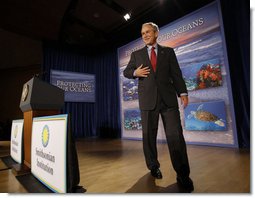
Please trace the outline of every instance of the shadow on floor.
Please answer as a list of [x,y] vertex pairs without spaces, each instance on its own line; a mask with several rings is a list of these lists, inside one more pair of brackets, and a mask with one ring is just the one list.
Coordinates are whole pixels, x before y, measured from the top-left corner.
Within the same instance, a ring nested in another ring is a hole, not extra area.
[[191,193],[182,188],[176,183],[174,183],[166,187],[157,186],[155,182],[155,178],[153,177],[152,177],[150,173],[148,173],[139,179],[131,188],[126,191],[126,193]]
[[14,166],[12,165],[18,164],[18,163],[14,161],[10,155],[6,156],[4,156],[0,157],[0,170],[3,170],[10,169]]
[[[16,178],[25,189],[30,193],[53,193],[53,191],[52,191],[43,184],[36,178],[30,173],[24,175],[16,176]],[[77,186],[73,188],[73,192],[70,193],[85,193],[86,191],[86,189],[81,186]]]

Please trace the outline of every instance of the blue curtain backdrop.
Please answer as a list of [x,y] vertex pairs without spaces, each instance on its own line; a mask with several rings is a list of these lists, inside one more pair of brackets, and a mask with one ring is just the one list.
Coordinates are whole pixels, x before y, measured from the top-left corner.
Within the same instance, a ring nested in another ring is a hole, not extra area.
[[239,146],[245,148],[250,148],[250,6],[248,0],[222,0],[221,3],[223,19],[226,40],[228,55],[230,70],[232,88],[234,103]]
[[58,47],[53,47],[44,43],[43,52],[43,66],[44,79],[50,83],[50,70],[52,69],[66,71],[95,74],[96,80],[96,103],[66,102],[64,107],[61,113],[67,113],[71,115],[71,128],[75,137],[77,138],[90,137],[97,137],[95,136],[116,138],[121,136],[120,110],[119,97],[118,67],[117,60],[117,55],[115,51],[102,53],[95,55],[77,50]]

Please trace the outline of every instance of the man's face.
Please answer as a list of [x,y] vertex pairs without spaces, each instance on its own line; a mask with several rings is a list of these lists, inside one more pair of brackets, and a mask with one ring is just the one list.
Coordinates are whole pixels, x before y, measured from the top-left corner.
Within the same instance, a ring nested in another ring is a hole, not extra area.
[[156,30],[156,33],[151,25],[143,25],[142,28],[141,32],[142,36],[142,38],[145,44],[147,45],[151,45],[155,44],[158,36],[158,32]]

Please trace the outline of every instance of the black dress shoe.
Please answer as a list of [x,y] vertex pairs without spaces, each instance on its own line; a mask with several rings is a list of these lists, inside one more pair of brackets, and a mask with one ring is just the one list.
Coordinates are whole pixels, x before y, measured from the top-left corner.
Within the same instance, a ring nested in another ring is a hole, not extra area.
[[177,176],[177,183],[186,190],[190,192],[192,192],[194,189],[193,181],[189,178],[191,177],[183,177]]
[[151,175],[156,178],[158,179],[162,179],[162,174],[159,168],[155,168],[151,169]]

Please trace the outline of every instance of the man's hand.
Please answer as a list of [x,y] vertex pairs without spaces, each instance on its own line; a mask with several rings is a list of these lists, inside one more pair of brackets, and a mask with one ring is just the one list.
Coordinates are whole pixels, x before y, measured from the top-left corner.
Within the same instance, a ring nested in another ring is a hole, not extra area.
[[181,104],[182,104],[185,109],[188,104],[189,100],[188,101],[188,96],[186,95],[182,96],[181,97]]
[[135,71],[135,76],[138,77],[147,77],[150,72],[150,71],[149,67],[146,67],[142,68],[143,64],[141,64]]

